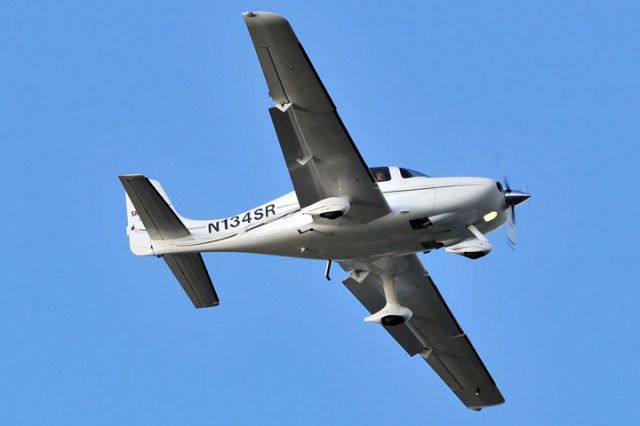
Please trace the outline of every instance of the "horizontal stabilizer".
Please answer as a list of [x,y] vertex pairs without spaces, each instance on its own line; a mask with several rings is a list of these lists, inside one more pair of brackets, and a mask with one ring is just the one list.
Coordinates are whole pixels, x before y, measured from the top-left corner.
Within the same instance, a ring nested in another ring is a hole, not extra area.
[[200,253],[188,253],[186,254],[178,254],[164,255],[163,258],[189,297],[196,308],[200,308],[217,306],[220,302]]
[[138,215],[142,221],[149,236],[154,240],[162,240],[178,238],[190,235],[190,233],[171,207],[167,203],[150,181],[144,175],[128,175],[119,177],[119,178],[124,187],[127,194],[136,210],[128,213],[132,215]]

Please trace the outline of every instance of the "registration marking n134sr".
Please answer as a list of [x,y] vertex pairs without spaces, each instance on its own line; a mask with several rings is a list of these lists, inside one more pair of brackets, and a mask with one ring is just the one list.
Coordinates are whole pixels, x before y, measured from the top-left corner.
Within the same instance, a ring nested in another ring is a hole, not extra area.
[[218,232],[222,230],[226,230],[240,226],[242,224],[247,225],[255,221],[258,221],[275,215],[275,204],[270,204],[263,207],[260,207],[242,214],[209,223],[208,228],[209,233]]

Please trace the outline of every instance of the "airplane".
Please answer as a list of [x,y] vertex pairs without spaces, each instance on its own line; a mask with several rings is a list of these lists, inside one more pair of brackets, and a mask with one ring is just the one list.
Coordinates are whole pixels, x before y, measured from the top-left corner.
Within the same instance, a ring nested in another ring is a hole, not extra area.
[[219,305],[219,298],[202,258],[201,252],[246,252],[326,261],[325,277],[329,280],[332,262],[338,263],[348,274],[343,283],[371,314],[363,320],[382,326],[410,356],[420,355],[467,407],[476,410],[505,402],[502,394],[416,254],[443,248],[447,252],[475,259],[487,255],[493,247],[485,235],[507,222],[512,229],[515,222],[515,207],[531,196],[492,179],[473,177],[431,177],[411,169],[393,166],[368,167],[339,116],[335,106],[288,21],[277,14],[266,12],[247,12],[243,14],[274,105],[269,111],[293,186],[294,191],[261,205],[233,216],[208,220],[192,220],[179,215],[159,182],[138,174],[118,176],[126,192],[127,228],[131,251],[136,255],[162,257],[197,309]]

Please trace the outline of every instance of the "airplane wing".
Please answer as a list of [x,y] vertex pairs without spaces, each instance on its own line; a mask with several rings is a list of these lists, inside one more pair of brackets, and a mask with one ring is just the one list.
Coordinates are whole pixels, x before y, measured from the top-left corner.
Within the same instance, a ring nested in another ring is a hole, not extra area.
[[340,118],[332,101],[290,25],[284,18],[275,14],[263,12],[246,12],[244,17],[269,89],[269,94],[276,105],[269,110],[300,206],[304,208],[326,198],[343,197],[349,199],[350,207],[345,217],[364,223],[385,215],[390,212],[389,206]]
[[411,356],[420,354],[467,407],[478,410],[483,407],[504,403],[504,399],[491,376],[470,341],[454,317],[428,273],[415,254],[399,257],[388,257],[376,259],[354,260],[340,263],[345,270],[353,272],[343,282],[352,293],[372,314],[382,309],[386,302],[379,273],[393,273],[396,277],[396,289],[400,304],[409,308],[413,313],[412,318],[403,325],[383,326],[405,350]]

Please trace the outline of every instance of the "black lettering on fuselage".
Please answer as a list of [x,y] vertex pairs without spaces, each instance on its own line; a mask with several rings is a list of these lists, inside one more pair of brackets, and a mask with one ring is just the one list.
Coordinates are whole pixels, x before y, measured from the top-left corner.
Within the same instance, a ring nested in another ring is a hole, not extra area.
[[240,215],[233,216],[233,217],[209,223],[208,228],[208,233],[218,232],[221,230],[228,230],[237,227],[242,223],[250,224],[250,223],[275,215],[275,204],[270,204],[266,206],[257,208],[253,211],[249,211],[242,215],[242,219],[240,219]]
[[271,214],[275,215],[275,205],[273,204],[269,204],[271,205],[267,205],[265,209],[267,217],[271,215]]

